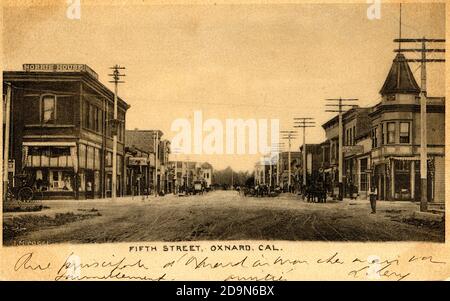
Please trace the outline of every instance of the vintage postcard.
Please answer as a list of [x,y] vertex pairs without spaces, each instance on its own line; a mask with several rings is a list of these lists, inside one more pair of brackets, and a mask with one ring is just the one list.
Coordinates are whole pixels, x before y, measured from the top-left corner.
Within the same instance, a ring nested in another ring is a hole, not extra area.
[[450,250],[447,221],[449,194],[446,99],[449,95],[447,53],[449,7],[445,1],[215,1],[3,0],[1,8],[2,129],[1,150],[2,232],[0,254],[0,280],[86,280],[271,280],[450,280]]

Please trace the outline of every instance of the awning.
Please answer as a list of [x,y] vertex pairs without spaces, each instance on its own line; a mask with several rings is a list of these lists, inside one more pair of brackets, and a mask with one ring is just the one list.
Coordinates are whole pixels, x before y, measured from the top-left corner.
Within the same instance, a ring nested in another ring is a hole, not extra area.
[[42,142],[38,141],[35,141],[31,142],[23,142],[23,146],[67,146],[72,147],[76,146],[76,143],[74,142],[56,142],[48,141]]
[[420,157],[419,156],[415,156],[413,157],[392,157],[390,158],[394,160],[407,161],[419,161],[420,159]]

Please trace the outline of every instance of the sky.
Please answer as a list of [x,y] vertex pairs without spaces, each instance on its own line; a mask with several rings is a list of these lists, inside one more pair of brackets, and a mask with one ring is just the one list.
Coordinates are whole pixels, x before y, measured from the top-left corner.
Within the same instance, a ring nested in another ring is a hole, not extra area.
[[[395,54],[392,50],[399,46],[392,41],[399,36],[399,5],[381,3],[381,19],[369,20],[367,16],[368,4],[339,4],[183,5],[149,5],[144,2],[125,5],[123,0],[114,5],[95,4],[91,1],[81,1],[81,19],[73,20],[66,18],[66,1],[54,1],[59,5],[23,7],[14,5],[3,8],[3,65],[5,70],[21,70],[24,63],[74,63],[87,64],[99,74],[99,80],[112,89],[108,81],[109,66],[118,64],[126,67],[126,83],[119,85],[119,94],[131,107],[127,113],[126,129],[161,129],[168,140],[178,133],[170,130],[173,120],[184,118],[193,121],[194,111],[201,111],[204,119],[215,118],[225,123],[225,119],[279,119],[281,130],[292,130],[294,117],[314,117],[318,126],[307,130],[306,143],[321,143],[324,139],[324,132],[320,125],[333,117],[333,113],[325,113],[325,98],[358,98],[359,106],[371,106],[380,101],[379,91],[386,77]],[[402,4],[402,37],[445,38],[445,4]],[[236,170],[252,170],[260,155],[177,155],[172,158],[207,161],[219,170],[229,166]],[[428,96],[445,96],[444,64],[428,64]],[[410,64],[418,82],[420,78],[419,64]],[[302,140],[301,133],[292,145],[292,150],[297,150]]]

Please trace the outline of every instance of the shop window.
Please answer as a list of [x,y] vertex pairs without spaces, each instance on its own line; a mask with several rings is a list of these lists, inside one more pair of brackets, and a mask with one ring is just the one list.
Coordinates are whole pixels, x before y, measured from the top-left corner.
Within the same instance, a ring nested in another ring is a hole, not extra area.
[[368,175],[366,172],[368,165],[368,159],[366,158],[360,160],[360,190],[363,191],[368,191]]
[[395,142],[395,134],[396,128],[395,130],[396,124],[393,122],[388,122],[387,125],[387,144],[394,144]]
[[63,171],[62,173],[63,187],[62,189],[68,191],[73,191],[73,177],[71,172],[67,171]]
[[[73,176],[72,172],[68,171],[56,170],[50,170],[48,174],[48,181],[43,181],[44,186],[48,186],[42,190],[56,191],[73,191]],[[37,180],[38,178],[38,173],[36,176]]]
[[408,122],[401,122],[400,125],[400,143],[410,143],[410,123]]
[[52,95],[44,95],[41,100],[41,121],[44,123],[50,123],[55,121],[56,119],[56,96]]
[[410,173],[411,161],[403,160],[395,160],[395,185],[394,189],[395,193],[395,198],[404,199],[410,198]]

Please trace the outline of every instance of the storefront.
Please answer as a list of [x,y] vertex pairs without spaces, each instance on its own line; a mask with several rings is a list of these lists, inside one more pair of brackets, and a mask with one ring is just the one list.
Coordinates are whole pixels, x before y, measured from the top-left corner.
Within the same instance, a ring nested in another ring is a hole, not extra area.
[[24,142],[23,147],[23,159],[24,172],[31,176],[33,185],[36,190],[42,192],[43,198],[51,198],[55,197],[70,198],[75,197],[77,160],[76,144],[73,142],[61,142],[57,143],[45,142]]
[[148,157],[142,156],[132,156],[127,158],[128,162],[127,163],[127,194],[132,196],[139,195],[147,195],[149,192],[149,185],[150,181],[149,176],[149,162]]

